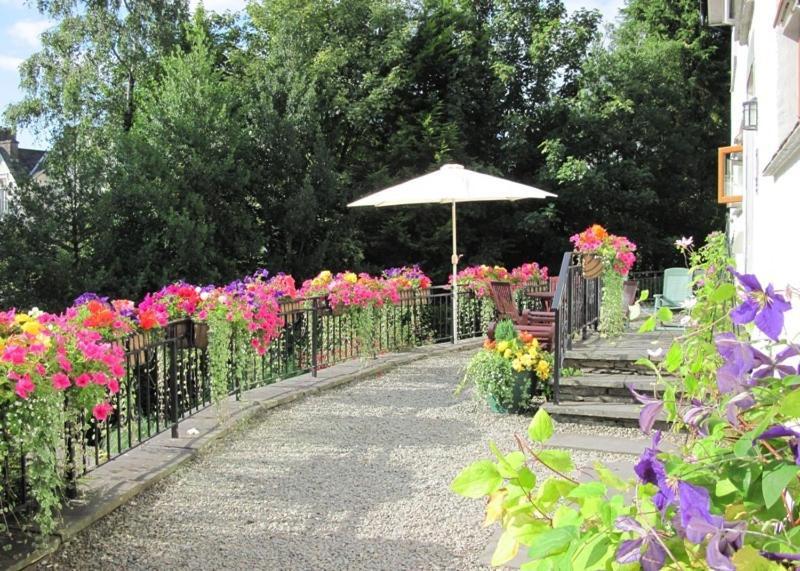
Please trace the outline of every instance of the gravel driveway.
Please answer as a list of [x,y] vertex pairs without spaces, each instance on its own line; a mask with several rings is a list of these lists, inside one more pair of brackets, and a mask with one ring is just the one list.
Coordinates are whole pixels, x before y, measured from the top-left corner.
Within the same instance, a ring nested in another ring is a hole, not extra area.
[[[485,552],[495,532],[481,527],[483,502],[461,498],[450,492],[447,485],[461,468],[480,457],[488,457],[487,440],[494,440],[503,449],[513,449],[513,432],[525,433],[529,418],[491,414],[467,394],[456,397],[451,393],[470,354],[462,353],[430,358],[401,367],[383,376],[338,388],[268,412],[264,417],[221,441],[201,457],[85,531],[38,567],[42,569],[121,569],[176,570],[181,569],[368,570],[487,569]],[[591,427],[593,433],[603,430],[623,436],[636,434],[624,429]],[[592,453],[574,453],[580,464],[592,462]],[[581,431],[579,426],[560,425],[559,432]],[[618,460],[605,454],[603,460]]]

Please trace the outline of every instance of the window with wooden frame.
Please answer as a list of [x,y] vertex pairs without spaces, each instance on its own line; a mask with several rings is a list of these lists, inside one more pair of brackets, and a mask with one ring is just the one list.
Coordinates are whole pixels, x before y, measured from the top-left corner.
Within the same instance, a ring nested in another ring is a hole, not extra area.
[[718,203],[723,204],[738,203],[742,201],[744,175],[743,177],[743,150],[741,145],[732,145],[734,146],[720,147],[718,150]]

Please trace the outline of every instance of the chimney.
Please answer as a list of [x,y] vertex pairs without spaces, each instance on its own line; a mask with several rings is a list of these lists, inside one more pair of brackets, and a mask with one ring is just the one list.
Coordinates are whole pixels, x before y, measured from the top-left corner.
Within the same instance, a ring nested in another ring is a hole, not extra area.
[[15,133],[12,129],[6,128],[0,128],[0,148],[10,155],[11,158],[18,158],[18,143],[15,137]]

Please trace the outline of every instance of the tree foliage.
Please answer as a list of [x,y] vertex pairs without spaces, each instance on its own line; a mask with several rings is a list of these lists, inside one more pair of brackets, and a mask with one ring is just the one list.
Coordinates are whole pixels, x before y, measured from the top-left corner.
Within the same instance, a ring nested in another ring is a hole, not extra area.
[[[0,260],[0,273],[11,301],[27,304],[41,298],[54,305],[88,287],[134,297],[169,280],[219,281],[261,266],[302,276],[345,265],[365,270],[420,261],[436,279],[444,279],[449,258],[449,209],[435,206],[349,211],[348,201],[451,162],[556,191],[557,201],[459,205],[459,247],[468,263],[518,263],[532,259],[554,266],[568,245],[566,236],[595,221],[638,242],[649,266],[672,264],[671,242],[677,235],[704,233],[721,219],[713,200],[714,148],[725,139],[727,51],[720,32],[702,28],[693,2],[630,0],[618,27],[603,37],[597,11],[567,12],[561,0],[408,0],[260,0],[241,13],[210,15],[199,9],[191,21],[184,0],[120,0],[109,3],[40,1],[40,9],[57,23],[23,69],[24,100],[8,109],[7,119],[49,132],[55,149],[67,149],[74,132],[93,144],[48,157],[53,183],[30,191],[24,205],[26,225],[42,229],[58,223],[60,173],[81,164],[81,209],[96,218],[81,223],[77,252],[40,229],[37,240],[9,218],[1,232],[17,241],[27,260]],[[58,275],[64,293],[53,297],[38,276]]]

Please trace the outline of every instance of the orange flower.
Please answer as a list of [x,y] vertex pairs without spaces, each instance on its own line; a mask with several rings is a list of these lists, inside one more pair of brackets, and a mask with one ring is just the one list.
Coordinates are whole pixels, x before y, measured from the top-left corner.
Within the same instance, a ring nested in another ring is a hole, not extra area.
[[519,335],[519,338],[522,343],[527,345],[528,344],[533,340],[533,335],[529,333],[525,332],[521,332]]
[[591,226],[591,232],[597,239],[602,240],[608,236],[608,232],[600,225],[596,224]]
[[485,340],[483,345],[485,349],[492,350],[494,350],[496,346],[496,342],[486,339],[488,340]]

